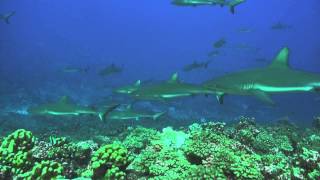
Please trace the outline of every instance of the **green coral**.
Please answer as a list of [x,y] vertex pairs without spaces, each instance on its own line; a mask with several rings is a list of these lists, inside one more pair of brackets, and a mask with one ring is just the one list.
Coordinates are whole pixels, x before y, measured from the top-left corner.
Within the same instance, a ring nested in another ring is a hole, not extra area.
[[271,154],[267,154],[262,156],[262,162],[263,166],[262,170],[265,178],[270,179],[290,179],[291,177],[291,166],[292,162],[291,161],[286,155],[281,152],[276,152],[278,153]]
[[4,150],[8,152],[6,153],[15,153],[19,151],[23,151],[24,152],[28,151],[32,149],[34,145],[35,139],[30,131],[27,131],[23,129],[19,129],[17,130],[5,138],[1,145],[1,150]]
[[150,144],[152,140],[158,139],[159,133],[158,131],[152,129],[142,128],[144,127],[139,127],[134,129],[133,129],[125,139],[124,138],[123,145],[133,154],[138,154]]
[[56,162],[51,161],[47,160],[45,160],[38,163],[36,163],[32,169],[32,170],[23,174],[18,176],[20,178],[27,179],[25,180],[42,179],[55,179],[59,177],[62,178],[63,169],[62,165]]
[[196,165],[191,165],[185,157],[183,152],[180,150],[175,150],[171,148],[164,148],[159,151],[159,149],[152,147],[154,146],[149,146],[140,154],[128,168],[133,169],[147,175],[149,179],[179,179],[188,177],[191,170],[196,168]]
[[289,153],[293,151],[294,150],[292,145],[288,137],[284,135],[280,135],[276,133],[271,132],[264,129],[260,129],[259,131],[260,131],[252,143],[252,147],[258,152],[265,153],[276,152],[281,151],[285,153]]
[[151,141],[152,144],[157,144],[163,147],[164,148],[180,148],[185,142],[189,137],[190,136],[182,131],[176,131],[171,128],[173,127],[168,127],[163,129],[161,134],[159,135],[159,139]]
[[62,137],[63,138],[58,138],[50,137],[50,147],[47,152],[47,159],[52,160],[58,161],[62,163],[65,160],[70,160],[74,158],[77,151],[77,150],[73,143],[70,143],[66,138]]
[[24,129],[19,129],[14,132],[6,137],[2,143],[0,149],[0,163],[5,166],[10,167],[12,173],[14,174],[18,174],[22,173],[26,171],[30,168],[32,167],[33,159],[31,152],[32,147],[33,149],[35,139],[30,131],[22,130]]
[[217,133],[210,128],[212,127],[205,124],[202,128],[191,132],[190,138],[186,141],[186,145],[184,147],[184,151],[189,161],[194,164],[201,165],[214,170],[215,178],[222,178],[224,177],[242,179],[257,179],[262,178],[262,174],[260,170],[260,156],[252,152],[250,148],[242,145],[237,141],[226,136],[222,130],[219,130]]
[[93,155],[91,159],[91,167],[85,172],[82,175],[86,177],[91,177],[95,179],[97,179],[101,178],[105,176],[110,177],[116,177],[120,179],[124,179],[125,175],[124,171],[127,166],[129,163],[128,152],[126,148],[121,145],[117,143],[115,143],[111,144],[105,145],[98,149]]

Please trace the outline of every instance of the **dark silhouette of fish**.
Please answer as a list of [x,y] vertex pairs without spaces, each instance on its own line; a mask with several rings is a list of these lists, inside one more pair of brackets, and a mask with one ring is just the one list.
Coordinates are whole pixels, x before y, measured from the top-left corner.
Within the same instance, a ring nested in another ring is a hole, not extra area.
[[214,48],[219,48],[223,47],[226,43],[226,40],[223,38],[220,39],[213,44]]
[[208,65],[211,63],[210,59],[209,61],[201,62],[199,62],[195,61],[191,64],[186,65],[183,69],[183,71],[188,72],[192,71],[196,69],[207,69]]
[[101,76],[109,76],[113,74],[117,74],[122,72],[123,70],[123,68],[114,64],[113,62],[111,65],[109,65],[100,71],[99,72],[98,74]]

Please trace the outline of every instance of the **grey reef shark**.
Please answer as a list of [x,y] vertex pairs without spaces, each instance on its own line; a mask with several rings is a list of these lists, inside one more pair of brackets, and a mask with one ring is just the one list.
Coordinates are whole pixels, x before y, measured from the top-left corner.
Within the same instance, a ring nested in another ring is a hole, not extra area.
[[220,104],[224,103],[223,102],[223,98],[226,94],[237,95],[251,95],[255,96],[259,99],[269,104],[274,104],[273,100],[268,95],[278,93],[303,92],[320,92],[320,74],[313,73],[307,72],[300,70],[296,70],[290,67],[289,62],[289,48],[283,47],[274,59],[271,64],[266,67],[247,70],[239,72],[233,73],[228,74],[208,81],[203,84],[206,88],[217,92],[217,98]]
[[107,107],[105,111],[98,111],[93,108],[92,108],[85,106],[81,106],[70,102],[67,96],[63,96],[59,101],[51,103],[44,104],[29,108],[28,111],[29,114],[34,115],[55,116],[69,116],[90,115],[96,115],[102,121],[104,121],[108,114],[119,106],[119,104],[115,104],[108,107]]

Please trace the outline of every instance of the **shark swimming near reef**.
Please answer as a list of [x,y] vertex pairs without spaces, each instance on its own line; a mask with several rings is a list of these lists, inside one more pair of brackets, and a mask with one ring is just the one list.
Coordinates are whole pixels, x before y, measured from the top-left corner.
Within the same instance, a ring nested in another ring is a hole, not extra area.
[[215,91],[210,90],[203,87],[199,85],[196,85],[188,83],[181,82],[178,77],[178,73],[174,73],[168,81],[162,82],[160,83],[143,86],[137,89],[131,93],[132,96],[138,99],[153,100],[165,100],[174,98],[191,96],[195,95],[204,94],[204,95],[215,94]]
[[6,24],[10,24],[10,21],[11,17],[15,15],[15,12],[14,11],[6,14],[4,14],[0,15],[0,19],[4,21]]
[[141,112],[136,111],[132,109],[131,105],[130,105],[125,108],[126,109],[120,110],[116,110],[111,112],[107,115],[106,119],[111,120],[134,120],[138,121],[138,120],[146,118],[150,118],[154,120],[156,120],[161,117],[161,116],[165,114],[165,112],[160,112],[153,114]]
[[274,104],[273,100],[269,96],[269,94],[279,93],[300,92],[320,92],[320,74],[311,73],[299,70],[292,69],[289,65],[289,49],[286,47],[282,49],[274,59],[271,64],[263,68],[259,68],[228,74],[221,77],[215,78],[204,83],[203,85],[209,89],[217,91],[217,98],[220,104],[222,104],[224,95],[228,94],[235,95],[253,95],[257,97],[264,102],[270,104]]
[[80,106],[72,103],[69,101],[67,96],[63,96],[59,101],[52,103],[45,104],[29,108],[28,113],[32,115],[39,115],[60,116],[67,116],[74,115],[72,116],[87,115],[96,115],[100,118],[99,119],[103,121],[108,114],[109,113],[119,106],[119,104],[116,104],[109,107],[103,112],[101,112],[97,111],[92,108],[84,106]]

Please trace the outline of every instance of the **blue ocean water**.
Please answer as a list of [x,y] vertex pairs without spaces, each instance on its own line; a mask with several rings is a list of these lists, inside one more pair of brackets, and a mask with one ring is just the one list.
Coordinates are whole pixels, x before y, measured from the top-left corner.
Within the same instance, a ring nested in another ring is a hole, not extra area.
[[[75,1],[53,1],[35,0],[29,1],[1,0],[0,13],[16,12],[9,25],[1,21],[0,28],[0,72],[1,98],[0,102],[2,126],[7,131],[18,128],[38,129],[44,127],[60,128],[59,121],[25,115],[25,109],[31,106],[57,100],[62,96],[68,96],[80,105],[99,106],[115,99],[125,103],[133,103],[131,99],[111,93],[114,88],[130,84],[138,79],[147,80],[167,80],[173,72],[178,72],[183,81],[199,84],[206,80],[232,72],[257,67],[263,67],[269,64],[280,48],[287,46],[291,49],[290,63],[293,68],[311,72],[319,73],[320,41],[318,34],[320,27],[319,17],[320,2],[316,0],[306,2],[290,0],[248,1],[236,7],[236,13],[232,15],[227,7],[210,6],[196,7],[176,7],[168,1],[126,1],[104,0],[90,1],[81,0]],[[242,115],[253,117],[262,122],[271,122],[281,119],[289,119],[297,124],[309,126],[314,116],[319,114],[320,94],[306,93],[298,93],[290,94],[284,93],[271,96],[277,104],[276,108],[267,106],[253,97],[247,96],[227,96],[223,105],[218,104],[214,96],[204,97],[192,97],[172,102],[168,104],[149,102],[140,103],[141,108],[169,111],[168,120],[161,123],[161,125],[180,125],[190,121],[213,120],[232,121]],[[182,68],[196,60],[200,61],[213,60],[207,69],[183,73]],[[99,76],[97,72],[112,63],[114,63],[124,68],[122,73],[106,77]],[[219,50],[220,54],[215,57],[208,57],[208,53],[214,50],[213,43],[222,38],[226,39],[226,45]],[[67,66],[84,68],[89,67],[88,73],[62,73],[61,70]],[[275,30],[270,27],[279,22],[286,24],[291,28]],[[248,28],[251,32],[238,32],[242,28]],[[155,122],[146,122],[149,126],[153,126]],[[256,61],[263,58],[267,61]]]

